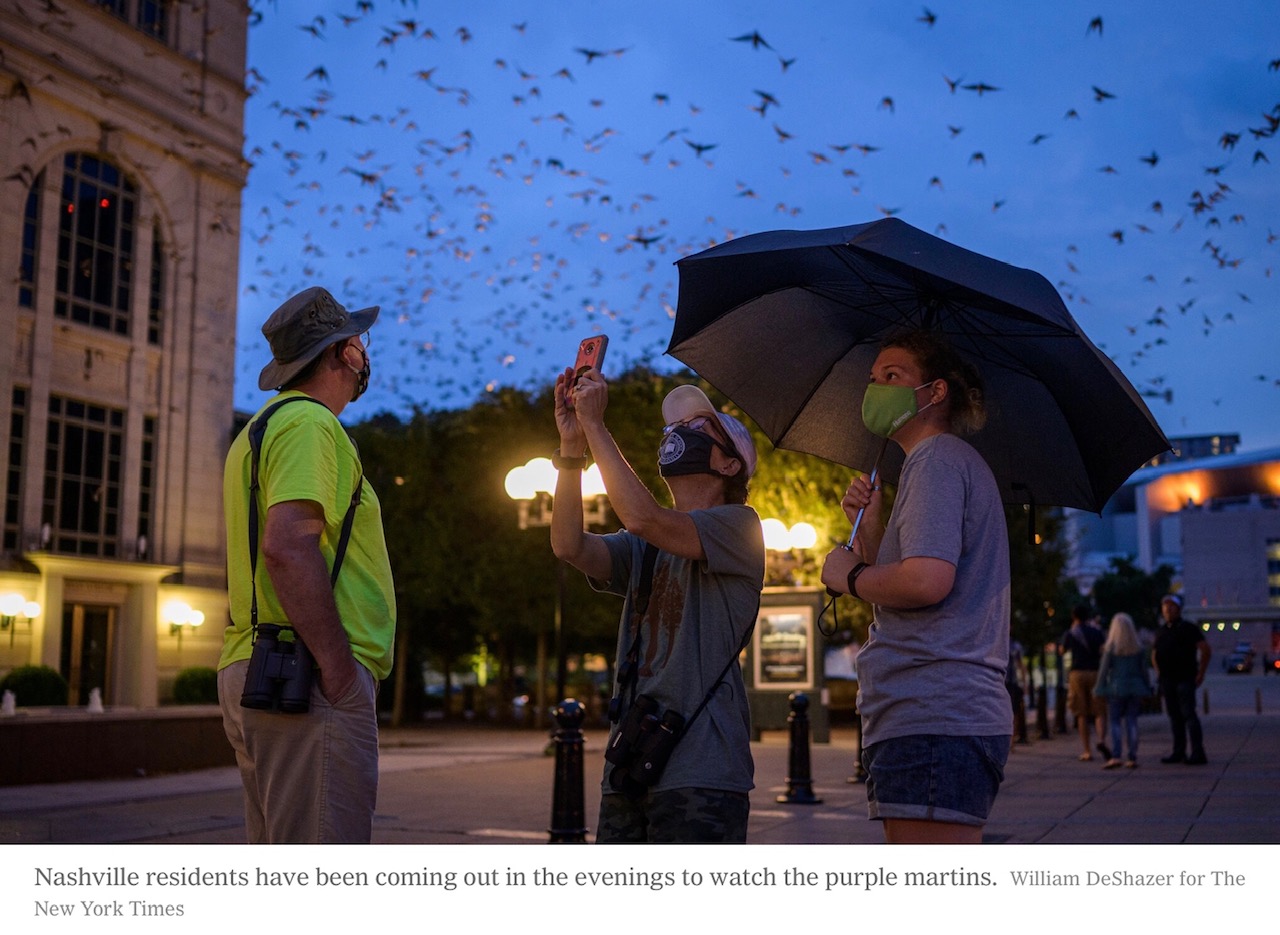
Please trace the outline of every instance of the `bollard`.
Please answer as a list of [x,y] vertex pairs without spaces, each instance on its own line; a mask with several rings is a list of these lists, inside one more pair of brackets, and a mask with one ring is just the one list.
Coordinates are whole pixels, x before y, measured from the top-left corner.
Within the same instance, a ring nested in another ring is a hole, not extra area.
[[1037,692],[1037,717],[1038,733],[1039,739],[1046,740],[1051,739],[1051,734],[1049,728],[1047,708],[1047,686],[1042,683]]
[[1027,708],[1024,694],[1019,686],[1013,694],[1015,735],[1017,745],[1029,745]]
[[584,706],[570,697],[562,701],[554,710],[554,719],[559,727],[552,736],[555,749],[555,768],[551,824],[549,831],[549,843],[585,843],[586,837],[583,774],[583,736],[581,728],[584,718]]
[[812,789],[809,748],[809,721],[807,713],[810,700],[804,692],[794,692],[789,697],[791,712],[788,717],[790,742],[789,755],[789,774],[787,778],[787,793],[777,796],[776,801],[781,804],[798,804],[807,805],[820,804],[822,800],[814,796]]

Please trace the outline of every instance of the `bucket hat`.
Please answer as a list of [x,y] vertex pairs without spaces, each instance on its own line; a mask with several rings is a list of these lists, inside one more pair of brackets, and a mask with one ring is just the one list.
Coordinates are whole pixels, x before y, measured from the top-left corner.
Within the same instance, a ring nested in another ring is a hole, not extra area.
[[366,332],[376,320],[380,307],[374,306],[353,312],[349,311],[322,287],[310,287],[289,298],[272,313],[261,329],[271,348],[273,359],[261,371],[258,383],[261,390],[275,389],[289,382],[325,349],[340,341]]

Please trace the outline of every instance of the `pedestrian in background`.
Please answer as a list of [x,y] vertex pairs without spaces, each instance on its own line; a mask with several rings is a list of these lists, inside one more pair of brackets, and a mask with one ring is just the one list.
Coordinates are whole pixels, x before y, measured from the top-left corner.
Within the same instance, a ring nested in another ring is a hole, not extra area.
[[1080,604],[1072,609],[1072,625],[1059,641],[1059,652],[1064,655],[1070,653],[1070,670],[1068,678],[1068,706],[1075,717],[1083,752],[1078,756],[1081,761],[1092,761],[1091,726],[1096,730],[1098,751],[1109,761],[1114,753],[1105,741],[1106,703],[1094,693],[1105,635],[1095,622],[1096,618],[1094,611],[1088,604]]
[[[1103,769],[1113,769],[1122,766],[1136,768],[1139,741],[1137,717],[1143,700],[1152,694],[1147,659],[1132,619],[1127,613],[1117,613],[1112,619],[1103,648],[1094,694],[1105,699],[1109,716],[1112,754],[1104,765]],[[1128,753],[1124,760],[1119,759],[1122,751]]]
[[[1202,765],[1208,762],[1203,743],[1202,728],[1196,711],[1195,691],[1203,682],[1211,655],[1211,650],[1200,628],[1182,617],[1182,596],[1177,594],[1168,594],[1161,601],[1161,615],[1165,623],[1158,630],[1152,652],[1152,662],[1157,674],[1160,692],[1170,721],[1173,744],[1170,754],[1162,759],[1162,763],[1186,763],[1192,765]],[[1190,755],[1186,750],[1190,739]]]

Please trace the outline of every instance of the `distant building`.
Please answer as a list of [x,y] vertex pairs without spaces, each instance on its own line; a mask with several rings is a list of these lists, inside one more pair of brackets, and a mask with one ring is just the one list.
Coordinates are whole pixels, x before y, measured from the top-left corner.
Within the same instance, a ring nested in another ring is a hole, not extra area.
[[1205,623],[1215,655],[1225,656],[1237,642],[1250,641],[1260,653],[1280,654],[1280,447],[1261,451],[1173,461],[1137,471],[1107,504],[1101,515],[1067,510],[1067,534],[1072,553],[1067,570],[1084,592],[1107,570],[1112,557],[1129,556],[1147,573],[1164,563],[1175,569],[1175,581],[1184,596],[1184,616]]
[[1240,445],[1240,436],[1235,434],[1206,435],[1174,437],[1169,439],[1171,450],[1158,455],[1149,462],[1146,466],[1156,466],[1173,461],[1183,461],[1234,453]]
[[0,229],[0,327],[9,350],[0,352],[0,448],[6,455],[0,576],[0,674],[28,662],[53,666],[69,678],[71,704],[83,704],[95,687],[108,705],[151,706],[164,699],[179,668],[215,662],[226,612],[220,473],[232,426],[239,218],[248,165],[243,158],[247,10],[241,0],[208,0],[198,5],[157,0],[62,0],[57,4],[0,2]]

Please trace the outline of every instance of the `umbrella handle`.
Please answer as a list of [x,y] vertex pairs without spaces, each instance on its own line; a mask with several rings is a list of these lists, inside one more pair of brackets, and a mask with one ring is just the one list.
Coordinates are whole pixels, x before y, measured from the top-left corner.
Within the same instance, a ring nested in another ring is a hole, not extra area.
[[[852,551],[856,536],[866,508],[864,507],[859,509],[854,521],[851,533],[846,543],[840,547],[848,551]],[[870,475],[870,482],[874,491],[875,484],[878,477],[879,465],[888,443],[887,437],[882,443]]]

